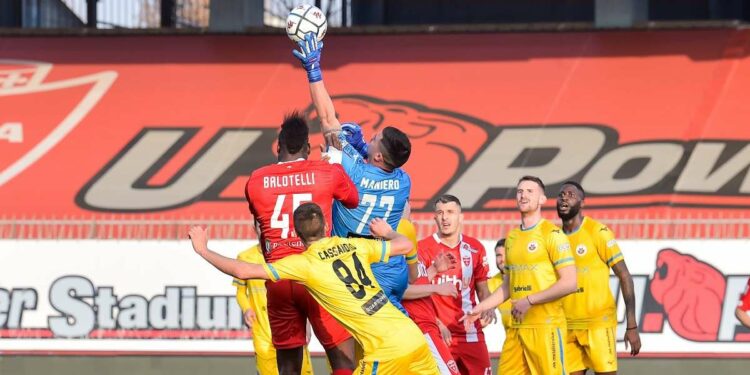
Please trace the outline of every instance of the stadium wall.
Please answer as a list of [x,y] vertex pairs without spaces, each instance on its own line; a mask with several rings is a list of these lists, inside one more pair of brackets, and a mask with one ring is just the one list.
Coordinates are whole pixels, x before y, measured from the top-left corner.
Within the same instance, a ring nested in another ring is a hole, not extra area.
[[[235,301],[231,278],[215,270],[194,254],[188,241],[109,241],[87,240],[57,241],[5,241],[0,242],[2,285],[0,291],[0,355],[44,353],[66,355],[247,355],[252,349],[250,333],[242,323],[241,313]],[[733,313],[750,274],[747,267],[750,257],[748,240],[624,240],[620,242],[634,280],[637,305],[636,312],[643,343],[642,357],[682,357],[747,358],[750,351],[750,330],[740,326]],[[250,245],[247,241],[215,241],[211,247],[231,258]],[[487,329],[488,350],[497,355],[504,339],[503,329],[497,324]],[[611,288],[618,298],[618,338],[622,338],[625,330],[624,312],[616,276],[610,279]],[[323,349],[314,339],[310,351],[321,353]],[[494,241],[483,241],[486,248],[493,249]],[[624,343],[618,342],[618,351],[625,355]],[[33,271],[17,265],[33,265]]]
[[[404,166],[414,179],[411,202],[416,211],[429,209],[429,202],[444,192],[460,196],[468,213],[488,213],[487,220],[514,219],[513,189],[518,177],[527,173],[542,176],[553,194],[566,179],[579,179],[588,190],[587,209],[599,218],[747,218],[750,204],[748,97],[750,63],[747,58],[750,30],[705,30],[555,33],[329,36],[323,56],[324,77],[342,120],[360,122],[368,135],[384,125],[396,124],[410,135],[414,145],[412,159]],[[282,36],[201,36],[47,37],[8,37],[0,40],[0,117],[0,203],[5,219],[69,219],[117,217],[123,219],[248,218],[242,185],[256,167],[274,161],[275,130],[284,114],[297,108],[313,119],[305,75],[291,55],[292,44]],[[323,138],[315,132],[311,143],[320,144]]]

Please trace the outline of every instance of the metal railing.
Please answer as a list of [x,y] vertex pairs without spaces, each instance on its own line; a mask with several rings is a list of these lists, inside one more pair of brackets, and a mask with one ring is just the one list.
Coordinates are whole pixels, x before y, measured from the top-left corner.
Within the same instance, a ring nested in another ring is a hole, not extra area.
[[[53,240],[68,239],[165,240],[185,239],[188,228],[193,225],[201,225],[209,228],[212,238],[221,239],[256,239],[255,233],[248,218],[217,219],[213,218],[165,219],[145,218],[141,219],[105,218],[100,217],[81,219],[0,219],[0,239],[49,239]],[[750,234],[750,218],[722,218],[700,219],[684,218],[672,219],[612,218],[601,221],[608,225],[620,239],[705,239],[709,238],[736,239],[748,238]],[[469,236],[488,240],[501,238],[518,225],[518,219],[483,217],[470,217],[464,220],[463,232]],[[420,238],[430,235],[435,229],[435,224],[429,214],[415,214],[412,218]]]

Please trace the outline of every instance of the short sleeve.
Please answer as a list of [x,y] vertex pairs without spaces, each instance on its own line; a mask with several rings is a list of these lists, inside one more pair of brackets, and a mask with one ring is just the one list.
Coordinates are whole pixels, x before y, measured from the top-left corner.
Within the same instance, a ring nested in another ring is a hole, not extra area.
[[570,249],[570,244],[566,235],[562,233],[562,230],[558,229],[554,229],[549,232],[547,242],[547,250],[554,267],[558,269],[575,264],[575,262]]
[[486,252],[485,248],[482,244],[477,241],[478,251],[477,256],[477,260],[474,264],[474,268],[473,272],[474,278],[474,283],[488,280],[489,266]]
[[310,271],[310,264],[304,255],[296,254],[284,258],[272,263],[263,264],[264,269],[269,277],[269,279],[275,282],[281,280],[291,280],[305,282],[308,278],[308,274]]
[[624,259],[618,244],[614,237],[614,233],[606,226],[602,225],[596,231],[595,235],[597,239],[597,250],[601,259],[611,268]]
[[387,262],[390,256],[390,252],[391,250],[389,241],[385,241],[359,238],[352,238],[348,240],[353,242],[358,250],[363,250],[367,254],[367,258],[369,263]]

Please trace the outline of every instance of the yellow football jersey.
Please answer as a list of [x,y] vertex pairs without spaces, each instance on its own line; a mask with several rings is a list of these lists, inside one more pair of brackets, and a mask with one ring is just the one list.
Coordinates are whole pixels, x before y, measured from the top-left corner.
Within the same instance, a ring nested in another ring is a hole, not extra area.
[[610,268],[624,259],[612,232],[604,225],[595,220],[585,216],[578,229],[568,235],[577,269],[578,288],[576,292],[564,298],[563,303],[569,329],[580,329],[610,327],[616,327],[616,307],[614,298],[609,286]]
[[[542,218],[534,227],[526,229],[515,228],[509,233],[506,239],[506,270],[509,274],[510,300],[518,300],[524,298],[528,295],[547,289],[558,280],[556,270],[561,268],[574,265],[569,242],[562,230],[547,220]],[[550,302],[531,306],[522,321],[512,320],[512,328],[523,328],[544,327],[552,325],[561,326],[565,324],[565,318],[561,299]]]
[[409,239],[412,243],[413,247],[411,252],[406,255],[406,260],[408,264],[412,264],[417,262],[417,254],[415,250],[417,247],[417,236],[416,229],[412,222],[406,219],[400,219],[397,229],[397,232],[403,235]]
[[[511,314],[512,307],[510,298],[498,306],[498,310],[501,315],[501,320],[503,325],[506,330],[511,327],[512,313]],[[492,293],[496,290],[502,285],[503,281],[503,277],[501,273],[498,273],[486,281],[490,292]]]
[[289,279],[302,283],[316,300],[354,336],[364,350],[364,361],[385,361],[394,359],[416,350],[426,344],[426,340],[415,323],[391,304],[374,277],[370,265],[375,262],[387,262],[390,255],[390,246],[388,242],[358,238],[331,237],[322,239],[310,245],[304,253],[293,255],[264,266],[268,275],[271,280]]
[[[245,286],[245,292],[247,296],[246,301],[238,297],[238,302],[244,314],[248,307],[254,311],[259,324],[253,324],[253,341],[256,351],[260,351],[273,349],[267,307],[266,289],[264,280],[242,280],[234,278],[233,285],[241,287]],[[260,246],[256,245],[240,253],[236,259],[249,263],[264,264],[265,262],[261,251]],[[249,306],[242,306],[247,304],[249,301]]]

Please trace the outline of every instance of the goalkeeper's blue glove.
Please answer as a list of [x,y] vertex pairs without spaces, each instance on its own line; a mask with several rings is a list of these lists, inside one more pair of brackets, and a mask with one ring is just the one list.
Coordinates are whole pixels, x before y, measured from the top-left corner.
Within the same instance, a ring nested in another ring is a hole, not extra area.
[[310,32],[306,34],[304,39],[298,42],[299,50],[292,50],[293,54],[302,64],[307,73],[309,82],[312,83],[317,82],[322,80],[322,75],[320,63],[321,55],[321,51],[323,47],[323,42],[318,42],[314,33]]
[[368,144],[365,142],[361,127],[354,123],[344,123],[341,127],[343,133],[347,142],[366,160],[368,156]]

